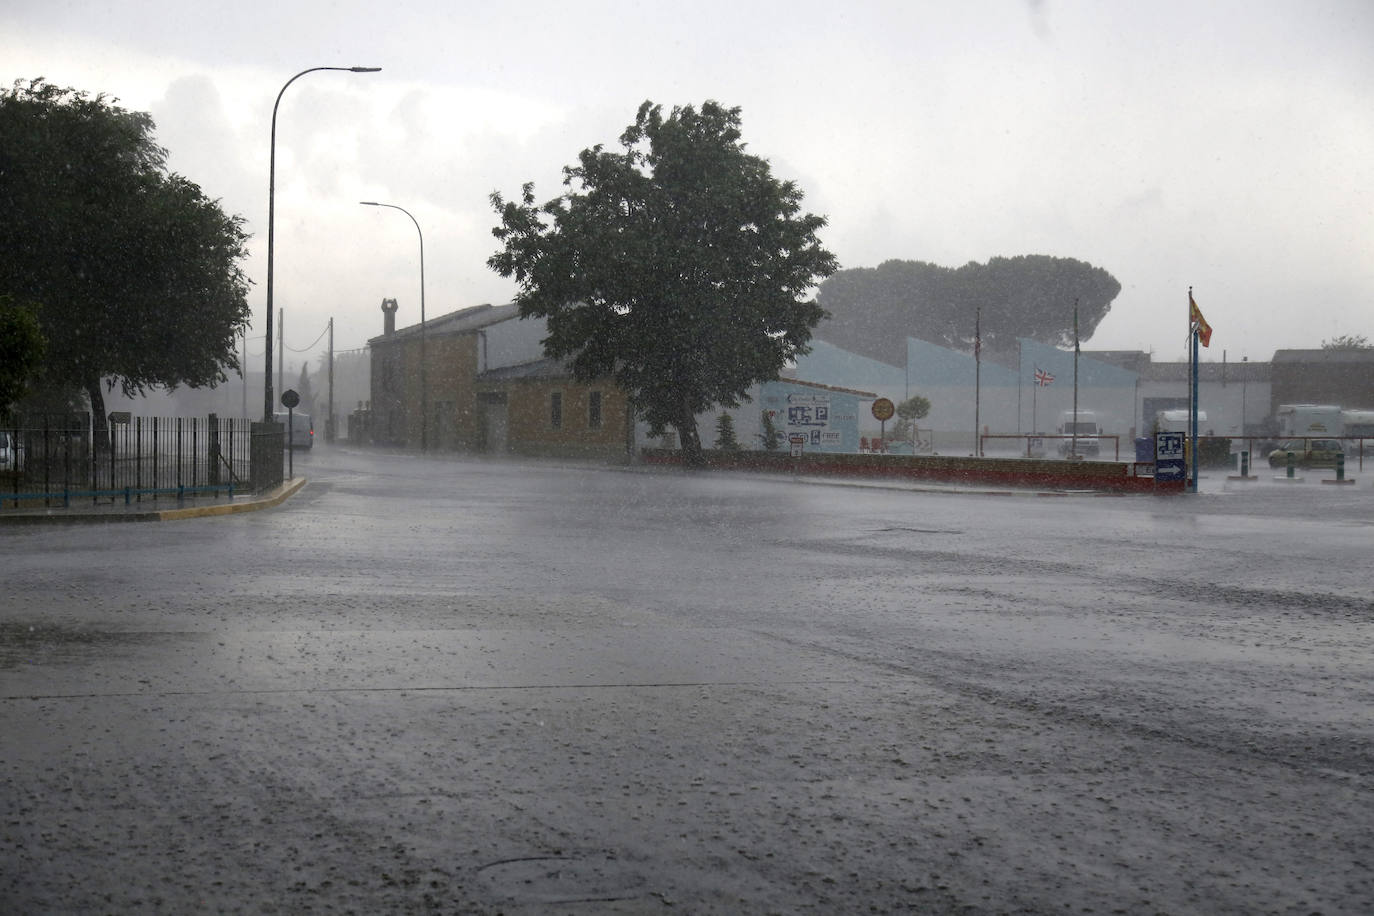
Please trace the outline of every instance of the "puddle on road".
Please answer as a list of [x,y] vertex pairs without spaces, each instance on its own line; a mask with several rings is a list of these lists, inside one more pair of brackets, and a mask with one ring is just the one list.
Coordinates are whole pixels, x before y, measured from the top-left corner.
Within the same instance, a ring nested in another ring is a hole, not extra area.
[[0,669],[15,667],[22,664],[51,664],[74,663],[96,660],[108,660],[111,649],[128,649],[137,646],[181,638],[181,634],[165,633],[96,631],[58,626],[48,623],[15,622],[0,622]]
[[626,863],[606,854],[593,854],[585,856],[538,856],[503,860],[485,865],[477,872],[499,899],[514,903],[562,904],[635,899],[641,895],[646,880]]

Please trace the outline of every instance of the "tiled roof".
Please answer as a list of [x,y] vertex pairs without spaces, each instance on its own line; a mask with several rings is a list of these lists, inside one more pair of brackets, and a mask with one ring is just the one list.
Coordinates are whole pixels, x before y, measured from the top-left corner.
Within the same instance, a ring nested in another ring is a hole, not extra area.
[[[425,337],[447,336],[472,332],[502,321],[518,316],[518,306],[514,304],[497,306],[483,304],[425,320]],[[368,340],[372,346],[420,336],[420,325],[416,324],[398,329],[390,335],[381,335]]]

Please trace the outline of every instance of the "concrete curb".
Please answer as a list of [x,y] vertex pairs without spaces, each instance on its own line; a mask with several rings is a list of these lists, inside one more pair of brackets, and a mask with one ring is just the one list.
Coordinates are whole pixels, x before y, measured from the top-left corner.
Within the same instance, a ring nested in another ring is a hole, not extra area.
[[96,523],[150,521],[165,521],[227,515],[276,507],[301,490],[308,482],[307,478],[297,477],[284,483],[268,492],[237,501],[167,509],[141,508],[126,509],[117,505],[103,508],[24,510],[0,510],[0,524],[83,523]]
[[284,483],[268,493],[244,502],[219,503],[200,506],[155,511],[156,520],[164,521],[191,518],[227,515],[276,507],[303,488],[308,480],[303,477],[297,477]]

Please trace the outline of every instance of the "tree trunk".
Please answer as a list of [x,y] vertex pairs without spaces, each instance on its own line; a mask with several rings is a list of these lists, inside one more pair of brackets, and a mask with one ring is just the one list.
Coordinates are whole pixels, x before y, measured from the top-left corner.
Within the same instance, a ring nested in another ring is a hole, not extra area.
[[89,401],[92,415],[92,447],[96,455],[108,455],[110,442],[108,427],[108,420],[100,381],[97,377],[94,381],[88,381],[85,386]]
[[695,417],[690,408],[684,403],[679,413],[679,417],[673,424],[678,430],[683,456],[684,466],[696,468],[704,466],[705,461]]

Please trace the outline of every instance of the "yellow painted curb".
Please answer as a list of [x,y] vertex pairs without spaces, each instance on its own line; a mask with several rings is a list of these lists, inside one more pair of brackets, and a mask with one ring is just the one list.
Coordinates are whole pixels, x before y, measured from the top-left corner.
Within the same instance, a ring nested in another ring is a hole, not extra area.
[[307,482],[307,478],[301,477],[284,483],[270,494],[259,499],[238,503],[224,503],[175,509],[157,510],[150,514],[159,520],[174,520],[224,515],[260,510],[277,506],[304,487]]

